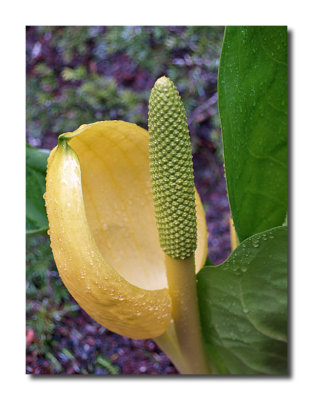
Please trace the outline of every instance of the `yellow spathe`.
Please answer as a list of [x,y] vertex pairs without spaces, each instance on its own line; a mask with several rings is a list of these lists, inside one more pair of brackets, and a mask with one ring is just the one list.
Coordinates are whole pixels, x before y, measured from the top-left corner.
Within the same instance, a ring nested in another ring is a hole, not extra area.
[[[148,132],[136,125],[120,121],[104,121],[82,126],[72,133],[66,133],[60,136],[58,145],[49,155],[45,198],[49,222],[51,245],[58,270],[65,285],[76,300],[89,315],[105,327],[119,334],[138,339],[158,337],[167,330],[171,317],[171,300],[168,292],[164,259],[164,254],[160,247],[153,206],[149,170],[149,159],[148,155],[149,141]],[[207,253],[207,237],[205,215],[198,194],[196,193],[198,244],[196,252],[196,269],[200,269],[205,261]]]

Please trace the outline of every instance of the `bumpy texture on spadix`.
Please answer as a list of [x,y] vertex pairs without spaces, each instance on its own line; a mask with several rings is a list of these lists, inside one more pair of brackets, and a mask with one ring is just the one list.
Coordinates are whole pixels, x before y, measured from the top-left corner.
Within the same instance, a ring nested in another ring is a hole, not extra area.
[[[148,145],[148,132],[136,125],[120,121],[105,121],[82,126],[74,132],[61,135],[58,146],[49,155],[45,198],[49,221],[51,245],[58,270],[65,285],[76,300],[89,315],[105,327],[115,332],[132,338],[141,339],[160,336],[167,328],[171,318],[171,300],[168,292],[163,253],[160,247],[153,206],[149,170]],[[204,263],[206,256],[206,230],[205,217],[199,197],[196,194],[197,206],[199,244],[196,253],[196,266],[198,271]]]
[[197,233],[194,180],[190,138],[184,106],[177,90],[170,79],[163,77],[157,80],[151,92],[149,103],[150,162],[150,166],[154,204],[161,246],[165,253],[173,258],[184,259],[192,255],[197,247]]

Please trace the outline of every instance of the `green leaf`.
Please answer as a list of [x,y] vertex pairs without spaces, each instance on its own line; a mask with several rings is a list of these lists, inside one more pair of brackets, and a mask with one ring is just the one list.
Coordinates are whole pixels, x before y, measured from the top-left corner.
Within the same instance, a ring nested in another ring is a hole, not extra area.
[[218,84],[219,106],[222,128],[227,186],[231,210],[236,230],[241,241],[254,234],[283,224],[287,211],[287,31],[286,27],[237,27],[226,27],[220,63]]
[[43,195],[45,192],[45,180],[48,152],[44,150],[39,150],[27,144],[26,147],[26,233],[34,233],[43,231],[48,229],[48,223]]
[[119,370],[118,366],[114,365],[111,360],[107,357],[101,356],[103,355],[98,355],[96,362],[97,365],[104,368],[112,375],[117,375],[119,374]]
[[51,352],[47,352],[46,354],[46,358],[49,360],[52,365],[52,367],[57,371],[55,372],[60,373],[62,370],[62,366],[60,362],[58,360]]
[[224,263],[219,266],[206,266],[198,274],[198,295],[203,333],[208,353],[215,363],[220,373],[225,374],[287,374],[287,268],[288,236],[286,227],[278,227],[250,237],[243,242],[239,246]]

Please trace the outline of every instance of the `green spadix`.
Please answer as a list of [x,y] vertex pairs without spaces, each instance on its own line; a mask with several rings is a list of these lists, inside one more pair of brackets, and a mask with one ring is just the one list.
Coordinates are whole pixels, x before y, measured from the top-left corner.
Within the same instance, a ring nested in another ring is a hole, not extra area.
[[177,259],[185,259],[194,253],[197,246],[197,233],[194,180],[191,147],[188,126],[184,106],[177,90],[171,80],[165,77],[161,77],[156,82],[151,92],[149,106],[150,164],[150,170],[154,205],[161,247],[167,255]]

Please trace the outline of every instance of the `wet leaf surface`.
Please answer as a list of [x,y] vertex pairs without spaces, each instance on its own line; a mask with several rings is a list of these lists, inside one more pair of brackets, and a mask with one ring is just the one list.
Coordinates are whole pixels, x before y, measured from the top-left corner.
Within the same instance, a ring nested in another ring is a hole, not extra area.
[[287,185],[288,181],[287,156],[287,27],[242,27],[226,27],[220,63],[218,87],[220,112],[222,127],[227,183],[230,206],[236,230],[241,241],[254,234],[283,224],[287,211]]
[[287,277],[288,269],[287,262],[288,244],[286,227],[278,227],[253,236],[242,242],[226,261],[218,266],[207,266],[198,273],[198,291],[202,324],[208,351],[222,374],[287,374],[288,370],[287,355]]

